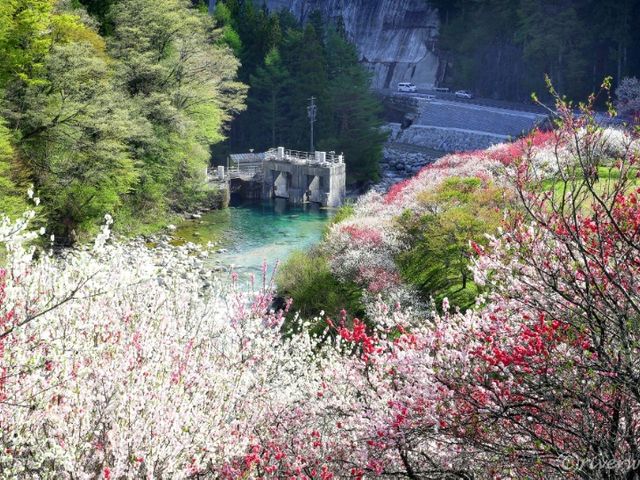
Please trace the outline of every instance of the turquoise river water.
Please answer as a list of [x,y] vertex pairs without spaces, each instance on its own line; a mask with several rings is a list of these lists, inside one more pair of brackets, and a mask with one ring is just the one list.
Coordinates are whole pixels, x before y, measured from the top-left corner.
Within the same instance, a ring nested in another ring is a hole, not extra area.
[[268,202],[235,202],[227,209],[213,211],[202,215],[202,219],[187,221],[179,226],[175,233],[175,238],[179,241],[188,241],[204,244],[215,241],[215,250],[224,249],[228,251],[214,255],[214,259],[240,273],[260,272],[265,260],[271,272],[277,261],[284,262],[292,251],[308,249],[320,241],[325,226],[335,210],[321,208],[316,205],[294,206],[288,205],[286,199],[275,199]]

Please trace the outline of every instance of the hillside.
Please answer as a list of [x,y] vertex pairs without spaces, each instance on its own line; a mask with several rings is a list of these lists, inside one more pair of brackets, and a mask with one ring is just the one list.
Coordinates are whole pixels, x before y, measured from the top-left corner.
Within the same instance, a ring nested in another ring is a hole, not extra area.
[[[345,311],[295,320],[284,318],[296,302],[274,312],[273,291],[266,278],[260,287],[245,291],[234,274],[229,282],[201,283],[203,251],[185,247],[151,250],[142,243],[109,243],[109,216],[92,250],[34,256],[27,243],[39,233],[27,230],[32,213],[13,223],[5,218],[0,224],[0,240],[9,252],[5,268],[0,269],[0,422],[12,435],[3,440],[2,471],[16,478],[58,478],[75,475],[106,478],[280,478],[323,479],[379,477],[439,478],[462,477],[597,478],[632,478],[640,422],[637,390],[640,332],[638,328],[640,216],[637,161],[639,145],[634,134],[590,127],[588,117],[575,119],[565,110],[565,124],[556,131],[482,151],[447,156],[383,196],[370,193],[338,218],[312,260],[325,258],[329,268],[311,270],[312,287],[321,288],[318,274],[362,289],[363,318]],[[452,248],[440,249],[429,264],[453,282],[430,291],[442,299],[436,306],[420,298],[433,284],[417,282],[398,260],[420,246],[416,260],[429,253],[436,235],[425,235],[434,224]],[[611,461],[580,462],[590,455]],[[459,261],[472,267],[466,280]],[[456,308],[467,301],[465,313]],[[325,300],[335,292],[322,291]]]

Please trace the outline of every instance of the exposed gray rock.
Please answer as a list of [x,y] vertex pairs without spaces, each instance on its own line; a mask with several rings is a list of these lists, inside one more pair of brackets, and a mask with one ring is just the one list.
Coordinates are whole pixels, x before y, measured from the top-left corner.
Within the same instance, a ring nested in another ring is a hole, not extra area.
[[348,37],[356,44],[362,61],[373,73],[373,88],[395,88],[398,82],[412,82],[421,87],[430,87],[435,84],[439,63],[435,48],[439,27],[438,11],[423,0],[255,0],[257,5],[265,4],[272,11],[288,9],[299,19],[305,21],[314,10],[319,10],[327,18],[335,21],[342,16]]
[[434,161],[439,156],[433,152],[422,151],[415,149],[417,151],[411,151],[411,147],[405,146],[400,144],[386,143],[383,153],[382,172],[382,177],[379,183],[374,186],[373,189],[380,192],[386,192],[392,185],[416,174],[423,168]]

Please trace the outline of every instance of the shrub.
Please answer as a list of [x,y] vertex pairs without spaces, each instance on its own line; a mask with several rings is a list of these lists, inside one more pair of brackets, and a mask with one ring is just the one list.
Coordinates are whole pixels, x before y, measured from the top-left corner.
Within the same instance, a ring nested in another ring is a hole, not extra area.
[[[321,311],[330,317],[337,318],[341,316],[341,311],[345,310],[354,315],[362,317],[365,312],[361,303],[361,293],[359,287],[353,283],[340,281],[332,274],[327,256],[316,250],[308,252],[298,251],[292,254],[278,272],[276,280],[279,294],[292,298],[292,311],[298,312],[302,318],[310,319],[319,316]],[[327,325],[322,322],[314,326],[313,331],[323,330]],[[288,318],[293,318],[291,314]]]
[[443,299],[448,298],[451,305],[464,310],[474,304],[475,298],[479,292],[471,277],[469,265],[473,252],[471,243],[486,244],[485,234],[495,232],[501,221],[501,210],[506,207],[505,191],[491,182],[485,182],[475,176],[465,178],[452,176],[442,182],[438,188],[433,191],[426,191],[419,195],[417,201],[424,206],[418,210],[428,213],[415,214],[408,210],[400,217],[398,225],[408,238],[406,242],[411,247],[398,255],[398,262],[404,280],[416,286],[423,297],[427,300],[433,296],[437,305],[441,305]]

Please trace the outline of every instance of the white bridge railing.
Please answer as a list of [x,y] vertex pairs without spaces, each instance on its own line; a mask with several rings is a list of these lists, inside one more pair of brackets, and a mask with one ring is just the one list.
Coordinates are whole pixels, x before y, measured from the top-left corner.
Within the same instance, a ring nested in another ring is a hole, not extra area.
[[286,149],[283,147],[269,149],[266,153],[265,158],[267,160],[275,160],[286,161],[298,164],[321,164],[344,163],[344,156],[341,154],[337,154],[334,152],[323,152],[319,151],[313,152],[308,152]]
[[227,174],[233,177],[251,177],[256,175],[262,173],[262,164],[254,164],[248,165],[236,164],[234,165],[230,165],[228,171],[227,169]]
[[263,162],[258,160],[231,162],[227,168],[220,166],[215,170],[206,169],[206,181],[225,181],[234,178],[240,178],[244,180],[250,180],[263,174],[263,165],[264,161],[273,160],[290,162],[299,165],[311,165],[328,166],[332,164],[340,164],[344,163],[344,155],[333,152],[324,152],[320,151],[312,152],[308,152],[286,149],[283,147],[277,147],[269,150],[265,153]]
[[228,169],[221,166],[214,170],[207,169],[206,177],[208,182],[223,181],[227,181],[234,178],[240,178],[245,180],[249,180],[262,174],[263,172],[262,165],[246,165],[237,164],[233,165],[230,165]]

